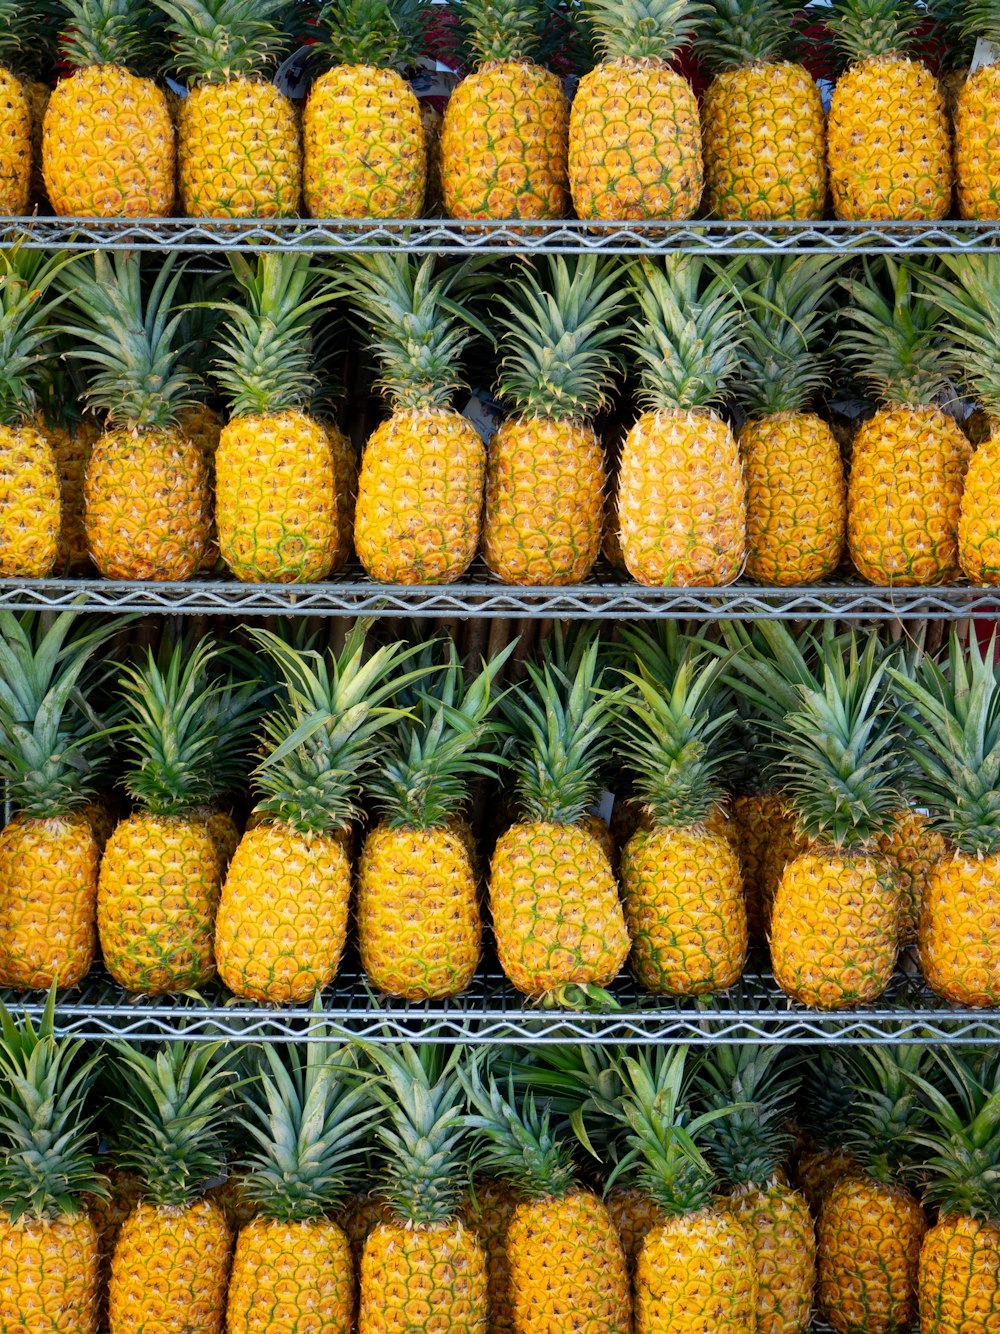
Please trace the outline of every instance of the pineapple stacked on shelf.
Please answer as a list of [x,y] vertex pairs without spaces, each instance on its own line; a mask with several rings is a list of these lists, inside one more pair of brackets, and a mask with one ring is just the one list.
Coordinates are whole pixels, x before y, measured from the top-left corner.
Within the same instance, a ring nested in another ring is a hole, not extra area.
[[29,7],[21,0],[4,0],[0,7],[0,102],[2,106],[0,164],[0,216],[15,216],[27,213],[32,189],[33,160],[35,155],[32,99],[24,72],[25,62],[38,33],[29,33]]
[[[958,90],[954,110],[955,183],[959,213],[962,218],[983,221],[1000,221],[1000,190],[997,185],[1000,172],[1000,68],[995,59],[986,60],[970,71]],[[995,0],[959,0],[957,24],[962,37],[971,44],[981,39],[995,47],[1000,45],[1000,4]]]

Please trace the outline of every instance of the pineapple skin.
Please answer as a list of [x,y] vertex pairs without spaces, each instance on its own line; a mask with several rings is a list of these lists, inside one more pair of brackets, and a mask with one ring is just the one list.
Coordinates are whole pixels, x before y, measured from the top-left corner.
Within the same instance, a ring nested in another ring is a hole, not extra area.
[[34,123],[28,88],[8,69],[0,65],[0,106],[2,110],[2,131],[0,139],[0,211],[5,217],[27,214],[31,188],[34,153]]
[[962,495],[958,528],[958,557],[963,573],[974,583],[995,586],[1000,584],[1000,473],[1000,436],[992,419],[988,425],[989,434],[976,448],[970,461]]
[[956,186],[960,215],[963,219],[1000,220],[1000,70],[996,65],[983,65],[965,79],[957,94],[954,113]]
[[478,547],[485,467],[485,448],[478,432],[467,419],[450,409],[418,408],[398,410],[376,428],[365,446],[360,470],[355,521],[355,546],[362,565],[372,578],[385,582],[407,584],[447,582],[460,578],[471,562]]
[[27,1334],[45,1331],[70,1331],[74,1334],[97,1334],[99,1309],[99,1251],[96,1225],[86,1211],[75,1215],[41,1220],[25,1216],[13,1223],[5,1214],[0,1220],[0,1329]]
[[744,1227],[755,1256],[758,1275],[757,1334],[804,1334],[810,1323],[817,1272],[817,1250],[814,1224],[806,1197],[779,1178],[774,1178],[765,1186],[744,1186],[736,1189],[719,1204],[722,1209]]
[[842,220],[937,220],[945,217],[950,210],[953,178],[950,130],[941,85],[921,61],[893,56],[868,58],[848,68],[834,87],[827,129],[830,184],[835,216]]
[[368,1235],[362,1258],[360,1284],[359,1334],[411,1334],[416,1322],[428,1329],[448,1330],[450,1334],[488,1334],[488,1294],[485,1256],[477,1236],[458,1219],[440,1223],[411,1226],[396,1222],[378,1223]]
[[124,429],[107,431],[95,441],[87,465],[84,484],[87,536],[92,560],[105,578],[125,580],[187,580],[198,568],[209,537],[211,506],[207,472],[198,446],[174,429],[133,432]]
[[964,481],[972,450],[965,434],[953,419],[935,407],[892,407],[883,409],[862,426],[855,439],[848,488],[848,542],[852,559],[860,575],[873,584],[908,586],[945,583],[959,576],[958,527]]
[[298,215],[301,197],[302,155],[296,108],[270,81],[243,77],[195,88],[179,103],[177,124],[178,185],[182,210],[189,217],[286,217]]
[[216,921],[215,950],[218,971],[223,981],[236,996],[280,1004],[307,1001],[334,979],[346,939],[351,885],[350,866],[343,838],[333,834],[301,833],[280,822],[260,825],[244,834],[230,864],[223,888]]
[[574,825],[540,822],[514,824],[498,838],[491,865],[490,897],[498,957],[506,975],[520,992],[536,998],[559,986],[573,983],[606,986],[616,977],[629,952],[629,939],[615,879],[605,850],[589,831]]
[[839,445],[828,424],[812,413],[784,412],[747,421],[737,436],[747,482],[747,575],[761,584],[783,586],[815,583],[833,573],[840,563],[845,543],[847,489]]
[[891,978],[896,959],[901,897],[885,859],[861,853],[853,855],[820,848],[802,853],[787,864],[778,886],[771,920],[771,960],[776,981],[786,993],[805,1005],[825,1009],[837,1009],[871,1001],[881,995]]
[[749,936],[755,940],[764,940],[770,913],[770,901],[765,915],[763,874],[766,857],[773,841],[774,831],[786,808],[782,799],[776,792],[737,795],[733,802],[733,818],[737,832],[737,849],[741,867],[747,911]]
[[753,1249],[743,1226],[723,1213],[707,1209],[670,1219],[647,1236],[639,1256],[635,1282],[635,1334],[698,1334],[709,1328],[713,1334],[747,1334],[755,1328],[758,1280]]
[[973,1329],[978,1334],[998,1334],[1000,1330],[1000,1226],[957,1214],[945,1214],[925,1235],[920,1254],[919,1281],[919,1309],[921,1334],[965,1334]]
[[660,827],[638,829],[622,851],[621,876],[627,923],[632,940],[631,968],[640,985],[653,993],[692,996],[722,991],[735,983],[742,973],[747,951],[747,918],[738,856],[727,838],[704,827],[681,828]]
[[622,1243],[629,1275],[634,1276],[639,1254],[648,1234],[665,1223],[668,1217],[666,1211],[645,1191],[636,1187],[616,1187],[607,1193],[605,1201]]
[[702,130],[708,210],[717,217],[738,220],[819,220],[824,217],[827,191],[825,120],[821,93],[805,67],[785,60],[755,64],[717,74],[708,87],[702,105]]
[[98,931],[105,965],[115,980],[129,991],[163,995],[200,986],[214,977],[213,931],[221,889],[221,861],[216,843],[205,820],[181,816],[167,817],[135,814],[120,821],[106,846],[101,863],[97,904]]
[[910,1328],[917,1315],[917,1276],[922,1242],[927,1222],[918,1200],[907,1190],[865,1177],[849,1176],[838,1182],[825,1200],[818,1223],[819,1257],[818,1304],[837,1334],[892,1334]]
[[912,809],[900,810],[892,832],[878,836],[877,843],[880,851],[892,862],[902,897],[902,914],[900,928],[900,944],[909,944],[918,938],[922,902],[932,868],[945,856],[947,845],[944,836],[931,828],[927,817]]
[[304,164],[304,190],[307,212],[314,218],[418,218],[422,212],[427,174],[427,152],[419,103],[409,84],[395,71],[366,65],[337,65],[314,81],[303,113]]
[[594,1193],[577,1189],[562,1198],[533,1200],[518,1205],[507,1229],[507,1249],[516,1334],[565,1334],[570,1326],[576,1334],[631,1334],[630,1288],[624,1251],[608,1208]]
[[701,131],[697,99],[687,80],[663,63],[624,60],[604,61],[581,78],[572,106],[569,128],[569,177],[575,211],[580,218],[612,221],[685,220],[697,213],[704,186]]
[[628,570],[639,583],[649,586],[717,586],[731,583],[742,571],[746,552],[746,508],[745,485],[738,447],[729,427],[712,411],[662,410],[643,413],[630,430],[623,444],[618,487],[618,514],[622,552]]
[[484,558],[492,573],[508,583],[520,585],[558,585],[578,583],[589,575],[601,547],[605,479],[604,450],[593,428],[586,423],[525,418],[505,420],[491,440],[488,448],[482,541]]
[[0,961],[5,984],[22,989],[43,990],[57,980],[60,987],[74,986],[89,973],[96,950],[96,913],[99,854],[98,844],[85,813],[43,819],[18,813],[0,832]]
[[61,512],[56,568],[60,570],[81,571],[88,567],[90,560],[86,531],[84,488],[85,473],[93,445],[101,431],[90,417],[72,425],[44,426],[52,445],[59,479]]
[[165,96],[153,82],[112,64],[83,68],[58,83],[49,100],[43,124],[43,172],[47,195],[55,213],[60,216],[95,217],[169,217],[175,198],[175,133]]
[[823,1204],[836,1184],[844,1177],[849,1175],[856,1176],[861,1169],[853,1155],[846,1148],[817,1145],[804,1150],[799,1158],[795,1175],[796,1184],[808,1202],[812,1213],[816,1218],[820,1214]]
[[258,1218],[245,1225],[238,1234],[229,1284],[226,1324],[227,1334],[295,1334],[298,1330],[313,1329],[336,1334],[350,1334],[354,1307],[354,1275],[349,1243],[342,1229],[333,1220],[325,1219],[288,1223]]
[[339,542],[338,520],[330,439],[322,425],[300,411],[291,410],[280,413],[232,418],[222,430],[216,455],[216,518],[221,556],[236,578],[246,582],[308,582],[323,579],[331,570]]
[[455,219],[559,219],[566,215],[569,202],[567,163],[569,108],[558,76],[529,62],[493,61],[462,80],[452,93],[445,109],[441,134],[441,178],[445,213]]
[[379,825],[368,836],[360,859],[356,915],[361,959],[369,979],[382,993],[416,1001],[457,995],[469,985],[479,961],[482,935],[475,874],[469,851],[461,836],[452,829],[407,829]]
[[57,559],[61,517],[61,499],[56,458],[49,433],[29,424],[0,427],[0,577],[42,578],[51,574]]
[[476,1233],[482,1246],[486,1262],[490,1317],[488,1334],[517,1334],[511,1290],[506,1238],[508,1227],[521,1200],[514,1187],[504,1180],[481,1178],[474,1182],[474,1193],[466,1196],[461,1207],[461,1216],[465,1224]]
[[932,868],[925,888],[919,930],[919,955],[924,978],[935,992],[954,1003],[975,1007],[1000,1005],[1000,855],[996,854],[979,859],[955,852],[945,857]]
[[182,1334],[223,1334],[226,1306],[226,1288],[230,1266],[231,1234],[220,1207],[210,1200],[200,1199],[186,1206],[158,1206],[140,1202],[122,1225],[113,1257],[109,1293],[109,1334]]

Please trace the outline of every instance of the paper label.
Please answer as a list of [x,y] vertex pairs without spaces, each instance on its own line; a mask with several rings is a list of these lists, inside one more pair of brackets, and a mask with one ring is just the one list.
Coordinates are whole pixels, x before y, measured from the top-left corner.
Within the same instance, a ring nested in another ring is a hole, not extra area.
[[435,98],[447,100],[459,81],[456,72],[445,63],[428,58],[422,58],[417,65],[417,71],[411,80],[411,86],[418,99],[428,99]]
[[605,824],[610,826],[615,800],[615,793],[603,788],[598,799],[590,809],[590,813],[602,820]]
[[502,405],[483,389],[474,390],[462,411],[462,415],[472,423],[483,439],[487,445],[503,419],[504,414]]
[[978,38],[976,44],[970,66],[970,73],[974,73],[981,67],[994,64],[1000,62],[1000,47],[984,38]]

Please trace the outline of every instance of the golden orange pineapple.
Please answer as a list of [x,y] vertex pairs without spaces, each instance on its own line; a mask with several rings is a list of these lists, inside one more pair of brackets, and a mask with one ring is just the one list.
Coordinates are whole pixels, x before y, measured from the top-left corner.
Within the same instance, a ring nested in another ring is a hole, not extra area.
[[509,584],[577,584],[588,576],[600,550],[606,478],[603,447],[590,422],[603,405],[620,358],[610,347],[625,332],[618,317],[625,295],[619,271],[587,255],[575,261],[551,256],[539,279],[527,265],[502,301],[507,312],[499,319],[504,332],[498,392],[514,409],[489,441],[482,540],[484,558],[491,571]]
[[52,444],[59,478],[61,514],[56,570],[77,573],[86,571],[90,563],[86,531],[84,489],[86,471],[93,445],[101,432],[96,422],[89,415],[76,420],[68,418],[58,422],[47,421],[46,429]]
[[309,215],[316,218],[417,218],[422,213],[427,177],[427,152],[423,120],[416,94],[401,72],[414,64],[419,53],[423,15],[420,6],[401,0],[326,0],[319,11],[315,45],[328,67],[312,82],[303,115],[305,201]]
[[954,150],[957,200],[961,218],[989,221],[1000,219],[1000,190],[997,183],[1000,170],[1000,132],[997,127],[1000,114],[1000,65],[989,59],[970,70],[966,48],[981,39],[996,46],[1000,41],[1000,7],[995,0],[966,0],[957,7],[957,30],[943,34],[949,46],[958,46],[961,68],[953,73],[961,76],[953,101]]
[[459,357],[472,336],[466,325],[479,323],[456,299],[469,274],[468,265],[454,265],[437,273],[433,255],[419,262],[401,254],[350,257],[341,273],[341,282],[374,346],[382,371],[380,386],[391,406],[391,415],[378,426],[365,443],[359,478],[354,537],[357,553],[368,575],[381,581],[407,584],[449,582],[462,577],[478,547],[485,464],[484,442],[471,422],[448,405],[463,382]]
[[581,77],[571,109],[569,131],[569,176],[574,208],[579,218],[612,221],[690,218],[697,212],[703,191],[702,147],[698,103],[690,82],[672,66],[679,50],[687,44],[702,16],[688,0],[642,0],[625,6],[620,0],[587,0],[584,9],[602,57],[599,64]]
[[39,61],[31,58],[44,44],[39,41],[38,22],[28,5],[19,0],[4,0],[0,7],[0,170],[0,216],[16,216],[28,213],[36,154],[36,126],[33,89],[39,86],[31,76],[45,60],[46,51]]
[[639,1187],[627,1185],[613,1188],[605,1195],[605,1202],[621,1239],[629,1273],[634,1278],[639,1255],[647,1235],[664,1224],[667,1218],[666,1212],[647,1191]]
[[618,483],[618,517],[622,552],[627,569],[638,582],[648,585],[693,586],[730,584],[741,573],[746,555],[746,486],[738,448],[730,428],[712,408],[738,364],[739,338],[731,279],[696,256],[668,255],[661,264],[645,261],[632,270],[642,316],[630,340],[638,358],[644,410],[623,442]]
[[145,6],[138,0],[61,0],[65,18],[61,47],[62,59],[72,72],[59,80],[49,100],[44,116],[42,165],[47,196],[56,215],[74,217],[166,217],[172,212],[175,198],[175,132],[165,94],[154,81],[131,71],[148,60],[149,28]]
[[205,402],[196,401],[180,409],[178,414],[177,425],[182,434],[196,445],[203,460],[208,480],[209,493],[211,498],[209,532],[199,565],[199,572],[208,572],[215,568],[219,560],[217,533],[214,513],[215,499],[215,459],[224,423],[219,413]]
[[560,78],[534,61],[544,16],[541,0],[461,0],[458,10],[475,67],[453,90],[445,109],[441,135],[441,180],[445,213],[454,219],[550,219],[564,217],[568,209],[567,148],[569,109]]
[[953,174],[950,130],[940,81],[922,61],[909,57],[915,31],[925,17],[914,0],[836,0],[826,21],[850,63],[833,90],[827,129],[830,184],[835,216],[841,219],[934,220],[946,217],[950,209]]
[[479,1237],[486,1260],[489,1303],[489,1334],[516,1334],[506,1239],[508,1227],[523,1197],[518,1185],[500,1178],[477,1176],[461,1205],[461,1218]]
[[[123,1223],[141,1198],[143,1185],[137,1174],[123,1171],[109,1164],[106,1169],[108,1194],[99,1196],[91,1194],[86,1197],[87,1210],[93,1220],[97,1233],[99,1255],[98,1278],[98,1314],[97,1327],[102,1333],[108,1329],[107,1318],[108,1291],[114,1249]],[[103,1167],[106,1160],[103,1156],[98,1162]]]
[[924,896],[933,870],[947,852],[947,845],[944,835],[933,827],[928,814],[909,805],[897,811],[895,822],[890,832],[879,836],[878,842],[879,850],[892,862],[902,898],[902,913],[900,925],[900,944],[907,944],[917,939]]
[[773,893],[766,901],[764,870],[768,854],[776,841],[777,827],[785,812],[785,804],[778,792],[762,791],[736,795],[733,802],[733,817],[738,833],[738,853],[742,871],[748,918],[748,931],[752,940],[766,939]]

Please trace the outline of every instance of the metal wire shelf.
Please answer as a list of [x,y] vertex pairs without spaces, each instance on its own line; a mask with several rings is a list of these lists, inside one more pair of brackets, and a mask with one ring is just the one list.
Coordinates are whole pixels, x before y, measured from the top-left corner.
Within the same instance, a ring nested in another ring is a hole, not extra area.
[[[463,996],[447,1002],[405,1003],[375,996],[356,965],[347,964],[322,999],[332,1042],[347,1034],[385,1043],[407,1041],[512,1045],[567,1042],[663,1044],[681,1042],[702,1045],[720,1041],[806,1044],[955,1043],[1000,1044],[1000,1012],[954,1008],[931,993],[904,961],[885,995],[873,1006],[832,1013],[812,1011],[787,999],[766,969],[750,969],[735,987],[720,996],[693,1001],[646,995],[625,975],[610,988],[620,1009],[606,1012],[540,1009],[518,994],[494,963],[486,963]],[[82,985],[59,995],[56,1014],[58,1032],[88,1039],[297,1042],[304,1039],[315,1012],[307,1005],[281,1008],[236,1000],[220,985],[208,986],[199,997],[132,997],[97,970]],[[36,992],[23,996],[0,992],[7,1007],[40,1018],[46,997]]]
[[438,219],[402,220],[196,220],[181,218],[150,220],[28,217],[0,218],[0,232],[8,243],[19,241],[32,248],[173,250],[200,254],[250,249],[263,245],[281,250],[326,253],[406,251],[423,254],[479,253],[484,255],[553,250],[565,253],[599,252],[616,255],[647,255],[668,252],[766,254],[793,252],[879,254],[911,251],[979,253],[993,248],[1000,236],[998,223],[951,221],[935,223],[893,222],[777,222],[755,223],[711,221],[644,223],[584,223],[577,220],[538,222],[460,222]]

